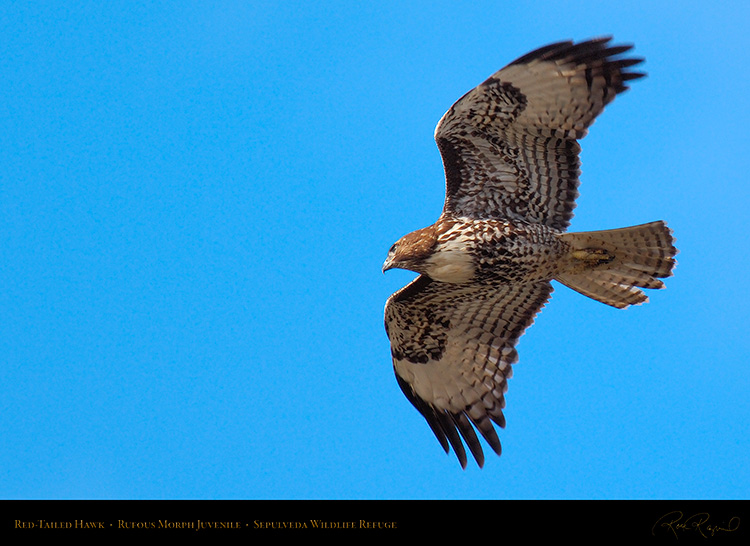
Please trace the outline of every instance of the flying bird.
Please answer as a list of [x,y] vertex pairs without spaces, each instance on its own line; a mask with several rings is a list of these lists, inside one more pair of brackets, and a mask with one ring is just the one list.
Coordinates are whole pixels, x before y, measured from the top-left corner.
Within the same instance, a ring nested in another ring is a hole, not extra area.
[[553,279],[591,298],[620,309],[648,301],[641,288],[656,289],[665,287],[660,278],[671,276],[677,252],[671,230],[661,221],[626,228],[566,234],[578,194],[580,140],[607,104],[643,73],[628,70],[644,59],[623,57],[631,45],[610,46],[611,36],[577,43],[566,41],[548,45],[520,57],[459,99],[440,120],[434,132],[445,170],[446,194],[443,211],[435,224],[405,235],[392,246],[382,269],[400,268],[420,273],[417,278],[389,298],[385,307],[385,326],[390,342],[396,380],[406,397],[424,417],[447,454],[452,447],[463,469],[468,463],[463,441],[481,468],[485,457],[476,430],[498,456],[502,448],[494,425],[504,427],[504,394],[518,356],[515,345],[553,292]]

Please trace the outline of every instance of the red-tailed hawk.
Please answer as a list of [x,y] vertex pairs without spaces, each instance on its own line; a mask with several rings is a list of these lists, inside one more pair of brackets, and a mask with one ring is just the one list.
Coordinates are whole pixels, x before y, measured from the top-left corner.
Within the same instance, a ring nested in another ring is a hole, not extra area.
[[551,279],[617,309],[648,301],[641,288],[664,288],[659,278],[671,276],[677,251],[670,231],[662,221],[627,228],[581,233],[565,233],[573,214],[579,181],[579,143],[595,119],[617,94],[627,89],[626,82],[644,75],[626,70],[643,59],[619,57],[633,46],[609,46],[610,37],[577,43],[560,42],[537,49],[506,66],[456,102],[439,122],[434,135],[445,166],[446,195],[443,213],[435,224],[402,237],[390,250],[382,271],[398,267],[420,273],[419,277],[387,299],[384,322],[390,341],[396,380],[408,399],[423,415],[447,454],[451,445],[464,469],[467,459],[461,436],[481,468],[485,458],[474,427],[499,456],[502,449],[493,423],[504,428],[504,395],[517,355],[515,344],[552,293]]

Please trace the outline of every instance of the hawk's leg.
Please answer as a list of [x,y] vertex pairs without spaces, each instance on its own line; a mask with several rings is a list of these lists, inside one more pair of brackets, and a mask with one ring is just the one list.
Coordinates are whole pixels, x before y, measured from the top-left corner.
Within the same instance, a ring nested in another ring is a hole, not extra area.
[[574,259],[582,262],[590,267],[595,267],[611,263],[615,259],[615,255],[603,249],[590,249],[575,250],[571,254]]

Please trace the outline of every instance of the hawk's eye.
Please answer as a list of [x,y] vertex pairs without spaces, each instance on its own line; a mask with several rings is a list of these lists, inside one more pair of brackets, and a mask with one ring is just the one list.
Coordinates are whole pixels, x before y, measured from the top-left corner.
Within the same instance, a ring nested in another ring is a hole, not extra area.
[[398,245],[394,243],[390,249],[389,252],[389,254],[391,254],[395,252],[397,246]]

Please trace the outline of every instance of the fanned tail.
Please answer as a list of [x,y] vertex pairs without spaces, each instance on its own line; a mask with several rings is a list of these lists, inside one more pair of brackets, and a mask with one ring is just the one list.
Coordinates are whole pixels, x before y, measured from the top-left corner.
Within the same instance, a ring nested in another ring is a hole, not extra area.
[[638,288],[657,289],[664,288],[664,283],[658,279],[671,276],[676,263],[675,256],[678,251],[675,247],[672,232],[662,220],[651,223],[619,229],[589,232],[567,233],[560,235],[561,239],[571,246],[571,253],[567,256],[562,272],[555,279],[570,288],[603,303],[619,308],[648,301],[647,296]]

